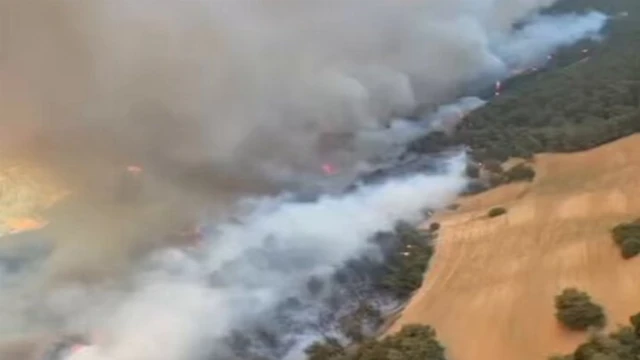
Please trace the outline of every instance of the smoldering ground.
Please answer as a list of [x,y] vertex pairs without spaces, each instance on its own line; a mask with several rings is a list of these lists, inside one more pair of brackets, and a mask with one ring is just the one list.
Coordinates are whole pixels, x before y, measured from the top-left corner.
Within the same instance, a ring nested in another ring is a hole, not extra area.
[[[388,125],[391,119],[412,113],[418,104],[437,105],[464,92],[460,86],[474,80],[506,75],[511,65],[504,51],[519,48],[508,42],[520,39],[510,26],[549,4],[552,0],[494,1],[426,1],[352,0],[324,2],[305,0],[259,1],[196,0],[92,1],[7,0],[0,2],[0,146],[2,156],[23,158],[47,169],[73,192],[72,200],[52,210],[48,233],[56,243],[50,256],[18,286],[5,291],[9,303],[27,293],[41,301],[64,280],[84,280],[91,290],[105,274],[129,273],[130,268],[177,226],[194,219],[211,219],[211,208],[224,216],[239,198],[278,193],[292,183],[315,178],[324,159],[314,145],[321,133],[373,132]],[[333,265],[362,250],[357,244],[343,239],[345,232],[359,239],[409,214],[404,203],[392,202],[357,234],[344,230],[352,227],[336,217],[305,221],[318,234],[306,234],[313,252],[340,251]],[[43,308],[57,308],[63,325],[74,324],[87,313],[104,315],[114,308],[109,300],[122,298],[120,289],[87,298],[107,298],[105,306],[84,299],[85,288],[71,297],[55,297],[54,307],[36,301]],[[114,202],[117,181],[129,164],[144,168],[144,197],[140,201]],[[177,292],[185,296],[175,321],[188,321],[196,313],[209,314],[210,289],[197,285],[192,303],[183,287]],[[208,257],[242,254],[250,239],[212,235]],[[16,333],[52,326],[48,319],[23,316],[32,310],[8,305],[16,322],[6,327]],[[415,191],[450,198],[461,178],[454,174],[451,182],[421,182],[422,186],[403,188],[403,196]],[[240,306],[236,298],[223,296],[214,317],[221,321],[247,310],[242,320],[267,306]],[[532,56],[566,43],[531,30],[524,40],[536,39],[528,49]],[[271,284],[284,281],[278,272],[265,272],[275,278],[265,279],[265,303],[277,302],[279,294]],[[342,153],[346,170],[372,153],[366,150]],[[323,207],[343,205],[370,214],[380,209],[357,206],[347,200],[321,203]],[[589,23],[570,33],[574,38],[598,31],[598,23]],[[557,26],[575,26],[581,16],[564,18]],[[295,220],[277,222],[283,229],[297,229]],[[144,315],[129,318],[125,327],[135,328]],[[179,347],[174,358],[191,358]],[[77,303],[86,304],[85,311],[70,311]],[[136,288],[148,289],[148,282],[134,283]],[[246,230],[231,226],[238,235]],[[360,217],[349,212],[347,219]]]

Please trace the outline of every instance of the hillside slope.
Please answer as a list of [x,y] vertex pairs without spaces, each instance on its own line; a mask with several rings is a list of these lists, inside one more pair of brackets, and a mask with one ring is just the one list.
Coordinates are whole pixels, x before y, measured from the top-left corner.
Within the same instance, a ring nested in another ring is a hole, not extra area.
[[[434,326],[450,353],[450,358],[458,360],[543,359],[551,354],[570,351],[584,338],[584,334],[570,333],[559,327],[554,317],[553,297],[564,287],[577,286],[587,291],[607,309],[611,327],[627,322],[628,316],[639,311],[640,285],[640,260],[623,261],[610,236],[609,230],[617,224],[640,216],[640,165],[640,135],[634,135],[586,152],[567,154],[542,154],[535,157],[537,176],[533,184],[512,184],[461,200],[459,209],[449,214],[443,214],[437,219],[442,225],[435,256],[424,283],[390,331],[398,331],[403,324],[426,323]],[[489,219],[485,215],[492,206],[505,206],[509,211],[505,216]]]

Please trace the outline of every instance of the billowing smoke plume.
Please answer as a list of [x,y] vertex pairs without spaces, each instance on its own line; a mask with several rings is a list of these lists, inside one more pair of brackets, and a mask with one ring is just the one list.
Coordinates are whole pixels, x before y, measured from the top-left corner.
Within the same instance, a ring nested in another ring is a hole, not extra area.
[[392,119],[387,128],[359,131],[355,138],[353,151],[359,158],[372,160],[374,162],[387,163],[397,159],[398,155],[404,152],[407,144],[412,141],[432,131],[443,131],[449,133],[472,111],[484,105],[486,102],[476,97],[463,97],[454,102],[439,106],[432,112],[420,119],[411,120],[400,118]]
[[539,63],[560,46],[570,45],[586,37],[596,39],[600,38],[600,32],[606,23],[608,16],[598,12],[590,12],[584,15],[569,14],[552,16],[546,15],[540,15],[533,18],[523,27],[503,41],[498,42],[495,51],[510,68],[525,68]]
[[160,176],[174,179],[194,168],[200,169],[208,184],[261,192],[269,169],[317,170],[319,160],[314,145],[320,132],[351,132],[384,125],[394,116],[410,114],[417,105],[439,103],[459,93],[459,85],[488,73],[505,70],[515,55],[519,63],[598,31],[604,17],[598,14],[552,18],[540,17],[524,28],[513,33],[511,25],[554,1],[423,1],[355,0],[323,2],[305,0],[265,1],[124,1],[64,2],[6,0],[2,5],[4,33],[1,61],[3,93],[13,98],[13,108],[24,106],[23,112],[2,116],[3,137],[12,138],[22,133],[33,139],[31,146],[68,166],[62,175],[73,172],[73,180],[90,171],[92,180],[114,165],[139,163]]
[[[431,108],[459,97],[467,83],[507,75],[510,67],[535,60],[557,47],[596,33],[605,21],[599,14],[547,18],[534,16],[539,9],[552,4],[554,0],[353,0],[331,1],[295,0],[192,0],[101,0],[91,1],[3,0],[0,5],[0,149],[5,157],[20,156],[50,169],[76,196],[54,216],[48,229],[55,241],[52,255],[2,290],[0,312],[6,311],[0,331],[20,333],[48,328],[93,329],[103,330],[109,360],[198,359],[202,337],[217,339],[239,324],[257,321],[287,296],[295,296],[303,279],[328,273],[347,260],[368,250],[366,239],[376,231],[389,229],[396,220],[415,217],[423,206],[440,208],[460,190],[464,181],[457,170],[440,177],[420,176],[357,192],[344,198],[324,198],[313,204],[253,203],[241,222],[218,226],[219,233],[210,236],[204,259],[190,259],[180,252],[170,252],[181,259],[163,259],[142,275],[128,276],[159,240],[187,220],[209,218],[212,206],[226,214],[240,198],[280,192],[292,183],[303,184],[320,173],[322,163],[339,151],[345,169],[431,129],[426,123],[405,123],[418,107]],[[129,164],[144,168],[144,198],[124,204],[112,202],[113,183]],[[354,149],[318,150],[322,134],[353,134],[360,141]],[[61,279],[92,283],[60,292]],[[118,274],[113,283],[95,282],[106,274]],[[162,351],[149,342],[166,344]],[[529,25],[513,29],[520,20]],[[471,110],[464,101],[457,108]]]
[[[313,203],[282,203],[276,200],[267,201],[237,222],[219,226],[198,258],[191,258],[179,249],[161,252],[148,270],[137,276],[134,293],[116,308],[108,323],[100,318],[98,344],[86,351],[103,351],[102,357],[79,353],[75,360],[151,360],[200,359],[213,341],[222,339],[234,330],[244,330],[272,312],[285,300],[305,297],[308,279],[329,277],[349,260],[367,252],[376,252],[369,240],[376,232],[392,230],[399,219],[415,221],[420,219],[425,208],[440,209],[450,203],[467,183],[462,175],[465,161],[461,156],[451,161],[442,175],[420,175],[357,191],[345,197],[324,197]],[[82,309],[76,307],[72,311],[83,314]],[[308,335],[298,331],[297,336]]]

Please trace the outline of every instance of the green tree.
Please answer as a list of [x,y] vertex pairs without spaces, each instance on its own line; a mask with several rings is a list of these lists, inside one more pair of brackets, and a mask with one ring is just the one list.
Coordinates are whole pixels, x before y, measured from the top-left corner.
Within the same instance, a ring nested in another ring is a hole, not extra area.
[[628,223],[623,223],[618,225],[612,229],[612,236],[615,243],[620,247],[623,258],[628,259],[633,257],[640,253],[640,220],[636,220]]
[[490,209],[487,214],[489,218],[497,217],[503,215],[507,213],[507,211],[505,208],[501,207],[497,207]]
[[640,358],[640,323],[640,313],[630,317],[630,324],[633,326],[624,326],[613,332],[607,335],[603,334],[597,334],[590,336],[588,340],[578,346],[573,353],[567,355],[550,357],[549,360],[636,360]]
[[556,317],[563,325],[572,330],[585,330],[590,327],[601,328],[606,324],[606,318],[602,307],[592,302],[591,298],[586,292],[580,291],[574,288],[567,288],[560,294],[555,297]]
[[351,360],[445,360],[445,349],[439,342],[436,337],[436,332],[432,327],[424,325],[409,325],[404,327],[396,334],[386,337],[381,340],[372,340],[361,345]]
[[309,346],[305,351],[308,360],[325,360],[336,359],[346,354],[345,349],[336,338],[331,337],[327,337],[322,341],[316,342]]
[[383,288],[389,291],[395,296],[402,299],[407,297],[422,285],[423,276],[427,269],[430,260],[434,252],[431,242],[432,236],[432,232],[424,231],[404,222],[397,223],[394,235],[399,239],[400,246],[397,251],[390,255],[386,262],[387,273],[383,278],[381,284]]
[[624,259],[628,259],[634,257],[640,253],[640,238],[635,237],[629,238],[624,240],[621,245],[621,254]]
[[525,163],[521,163],[509,169],[504,173],[504,178],[505,176],[507,182],[531,181],[535,178],[535,172],[533,168]]

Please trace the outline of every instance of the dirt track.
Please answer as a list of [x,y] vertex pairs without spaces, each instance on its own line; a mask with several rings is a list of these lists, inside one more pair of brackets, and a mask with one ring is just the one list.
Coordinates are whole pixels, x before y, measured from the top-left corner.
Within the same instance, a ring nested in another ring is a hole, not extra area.
[[[409,323],[426,323],[434,326],[453,360],[484,360],[507,359],[530,360],[546,359],[548,355],[572,349],[585,335],[568,332],[559,327],[554,317],[553,298],[563,287],[574,286],[584,289],[606,308],[611,328],[627,321],[628,316],[640,310],[640,259],[623,261],[608,232],[616,223],[640,217],[640,149],[640,136],[633,136],[599,148],[576,154],[539,155],[535,160],[537,176],[533,184],[513,184],[461,200],[457,212],[439,215],[436,220],[442,224],[437,251],[424,283],[390,331]],[[509,208],[507,215],[492,219],[486,217],[487,210],[497,205]]]

